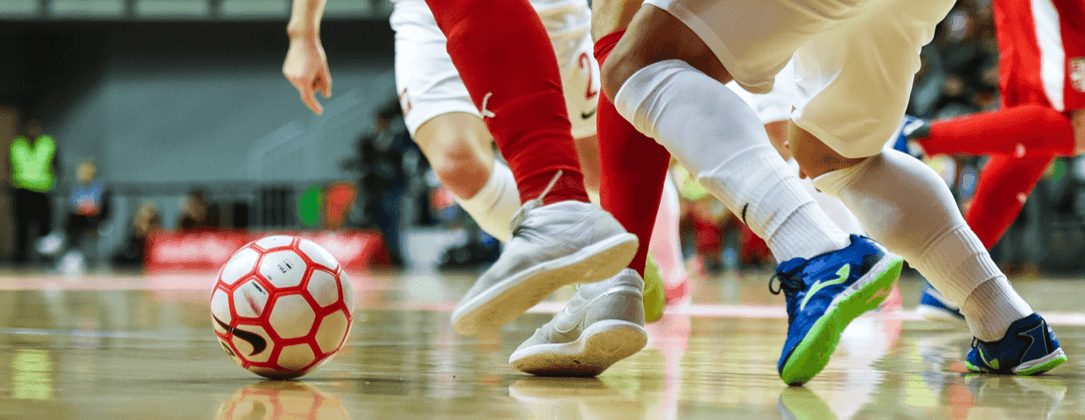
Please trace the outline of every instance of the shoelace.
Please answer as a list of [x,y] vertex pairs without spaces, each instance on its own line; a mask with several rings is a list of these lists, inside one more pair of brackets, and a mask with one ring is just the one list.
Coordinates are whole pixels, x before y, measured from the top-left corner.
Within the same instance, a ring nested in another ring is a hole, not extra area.
[[510,227],[512,231],[513,236],[516,236],[524,229],[523,222],[528,212],[543,205],[543,199],[549,192],[563,174],[563,170],[559,170],[554,177],[543,191],[539,197],[533,199],[522,205],[514,215],[512,219]]
[[[777,295],[782,291],[789,296],[806,289],[806,285],[802,280],[788,273],[783,273],[777,272],[770,278],[769,285],[770,293]],[[779,287],[774,289],[772,286],[773,284],[773,280],[777,280],[778,278]]]

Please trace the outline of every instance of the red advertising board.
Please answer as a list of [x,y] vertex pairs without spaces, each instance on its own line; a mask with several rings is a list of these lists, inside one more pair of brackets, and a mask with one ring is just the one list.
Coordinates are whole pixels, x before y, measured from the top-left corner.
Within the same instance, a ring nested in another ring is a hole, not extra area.
[[252,232],[228,230],[209,230],[190,232],[164,232],[158,233],[149,238],[145,260],[145,268],[149,271],[214,271],[219,269],[237,249],[250,242],[268,236],[279,234],[297,236],[311,240],[329,251],[347,270],[359,270],[364,269],[385,258],[384,246],[380,234],[372,231],[296,232]]

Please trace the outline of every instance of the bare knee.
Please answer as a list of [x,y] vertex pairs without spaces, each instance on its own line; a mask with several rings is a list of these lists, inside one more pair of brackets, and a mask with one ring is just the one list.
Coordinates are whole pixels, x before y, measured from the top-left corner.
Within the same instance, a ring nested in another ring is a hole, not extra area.
[[477,116],[462,113],[458,115],[450,114],[439,116],[423,124],[415,133],[415,139],[442,184],[459,197],[472,198],[488,181],[493,168],[494,156],[492,149],[492,139],[481,120]]
[[575,139],[575,144],[582,173],[585,188],[590,191],[597,192],[600,190],[600,163],[598,141],[598,137],[593,135],[588,137]]
[[615,46],[601,68],[603,92],[613,100],[623,84],[635,73],[650,64],[666,60],[681,60],[723,83],[730,81],[731,77],[708,46],[690,29],[682,22],[669,13],[657,7],[645,4],[641,6],[629,24],[630,29]]
[[791,122],[789,126],[788,141],[792,155],[798,163],[803,174],[811,178],[815,178],[829,172],[847,168],[862,162],[863,158],[848,158],[841,155],[825,144],[815,136]]
[[770,142],[783,159],[786,160],[790,159],[792,156],[788,142],[788,120],[782,120],[780,121],[774,121],[764,124],[764,127],[768,135]]
[[619,41],[615,48],[606,59],[600,68],[601,76],[601,86],[604,94],[613,100],[623,84],[637,71],[650,63],[640,59],[628,44],[623,46],[623,42]]

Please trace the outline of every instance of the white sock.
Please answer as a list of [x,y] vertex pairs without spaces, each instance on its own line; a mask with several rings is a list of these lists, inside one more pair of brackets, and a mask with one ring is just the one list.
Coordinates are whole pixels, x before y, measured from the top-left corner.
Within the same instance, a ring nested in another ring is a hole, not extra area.
[[965,316],[971,330],[981,333],[974,335],[981,340],[990,342],[999,340],[1003,338],[1010,324],[1033,313],[1032,309],[1013,289],[1009,282],[1003,275],[985,282],[976,287],[960,309]]
[[511,222],[512,218],[521,205],[519,194],[514,176],[508,166],[501,161],[495,160],[491,175],[486,184],[473,197],[466,199],[457,196],[456,200],[478,224],[481,229],[503,242],[507,241],[511,236]]
[[[929,166],[899,151],[887,149],[853,167],[830,172],[816,178],[813,184],[822,192],[840,199],[852,210],[870,236],[903,257],[948,298],[963,308],[968,301],[973,305],[965,312],[973,335],[982,340],[1002,338],[1012,321],[1031,314],[1031,310],[1012,289],[979,240],[965,222],[947,186]],[[974,293],[984,283],[989,283],[978,296]]]
[[[804,189],[814,200],[830,220],[846,233],[867,236],[859,221],[843,202],[836,198],[823,193],[819,191],[814,187],[813,180],[807,177],[799,180]],[[793,158],[787,161],[789,167],[794,171],[798,171],[799,167],[797,163]]]
[[655,139],[666,148],[688,169],[697,176],[699,182],[766,241],[778,261],[799,257],[808,258],[848,246],[850,242],[848,235],[835,226],[821,211],[799,183],[797,173],[791,172],[772,146],[759,119],[748,105],[730,89],[680,60],[667,60],[646,66],[628,79],[616,95],[614,102],[619,112],[641,132]]

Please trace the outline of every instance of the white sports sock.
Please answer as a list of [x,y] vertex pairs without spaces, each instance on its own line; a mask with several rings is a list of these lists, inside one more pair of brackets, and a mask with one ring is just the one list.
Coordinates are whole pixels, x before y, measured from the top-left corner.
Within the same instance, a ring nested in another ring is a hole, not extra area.
[[[887,149],[852,167],[823,174],[814,180],[814,185],[824,193],[841,199],[858,218],[871,237],[903,257],[948,298],[963,308],[968,301],[971,306],[965,313],[973,335],[985,341],[1001,338],[1012,321],[1031,314],[1031,310],[1006,282],[1005,276],[999,270],[980,241],[964,221],[947,186],[929,166],[899,151]],[[993,285],[979,289],[985,282]],[[986,291],[977,295],[976,290]]]
[[[799,180],[804,189],[813,199],[834,224],[841,228],[845,233],[867,236],[859,221],[843,202],[836,198],[823,193],[819,191],[814,187],[813,180],[807,177]],[[794,158],[787,161],[789,168],[797,172],[800,168]]]
[[503,242],[507,241],[511,236],[511,222],[512,218],[521,205],[519,194],[514,176],[508,166],[496,159],[490,177],[485,185],[473,197],[466,199],[457,196],[456,200],[472,217],[484,231]]
[[765,240],[779,262],[798,257],[808,258],[848,246],[850,239],[826,217],[801,187],[796,173],[791,172],[772,146],[760,121],[751,108],[730,89],[680,60],[668,60],[652,64],[638,71],[623,84],[614,100],[617,110],[641,132],[655,139],[693,173],[701,184]]
[[971,330],[984,334],[975,336],[981,340],[990,342],[999,340],[1004,337],[1008,327],[1015,321],[1033,313],[1032,309],[1013,289],[1009,282],[1003,275],[985,282],[977,286],[961,307],[961,311],[965,316]]

